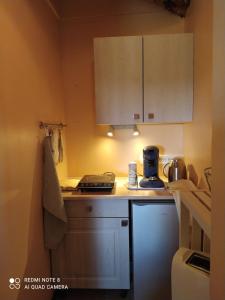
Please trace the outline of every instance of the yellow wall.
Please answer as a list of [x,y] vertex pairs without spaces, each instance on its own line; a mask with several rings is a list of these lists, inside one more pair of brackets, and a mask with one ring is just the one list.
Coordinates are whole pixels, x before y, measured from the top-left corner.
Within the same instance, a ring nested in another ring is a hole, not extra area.
[[212,0],[204,1],[206,0],[199,0],[197,1],[191,1],[191,5],[188,11],[187,17],[185,19],[185,31],[194,33],[194,115],[193,122],[184,126],[184,153],[187,164],[193,165],[194,169],[190,168],[191,172],[191,176],[195,182],[200,181],[204,168],[211,166],[211,154],[212,132]]
[[211,300],[225,300],[225,174],[224,170],[225,166],[225,86],[224,82],[225,76],[225,1],[215,0],[213,8],[214,13],[213,30],[213,147],[212,151],[213,165],[213,187],[212,192],[213,196],[212,209],[213,209],[212,216],[212,265],[211,288]]
[[93,7],[85,5],[85,1],[66,1],[63,6],[62,36],[63,66],[65,93],[66,113],[67,121],[69,125],[67,131],[67,142],[69,166],[68,167],[70,176],[76,176],[91,173],[101,173],[107,171],[112,171],[119,175],[127,175],[127,165],[130,160],[138,160],[142,154],[143,147],[149,145],[159,145],[162,154],[183,154],[183,125],[146,125],[140,126],[141,136],[137,138],[131,137],[131,131],[127,130],[120,130],[116,131],[116,137],[112,139],[105,137],[106,127],[95,126],[94,87],[94,68],[93,45],[93,38],[103,36],[137,35],[163,33],[175,33],[184,31],[184,20],[167,12],[144,0],[140,1],[106,1],[98,0]]
[[63,121],[63,109],[60,70],[60,63],[58,25],[54,16],[45,1],[37,0],[0,0],[0,7],[0,93],[0,222],[0,239],[1,243],[0,254],[0,298],[5,300],[18,299],[24,300],[37,299],[50,299],[51,291],[36,291],[28,293],[16,290],[10,290],[8,286],[8,278],[13,277],[49,276],[49,259],[48,252],[44,249],[43,240],[41,193],[42,172],[41,142],[44,134],[38,127],[38,121]]
[[212,261],[211,286],[211,300],[225,300],[225,194],[225,178],[224,174],[225,160],[225,106],[224,102],[225,94],[224,80],[225,76],[225,61],[224,57],[225,49],[225,5],[224,1],[217,0],[211,1],[198,0],[192,2],[187,18],[185,20],[185,30],[189,32],[194,32],[195,41],[194,60],[194,119],[193,123],[184,126],[184,150],[186,161],[194,166],[196,174],[199,180],[204,168],[209,166],[213,166],[212,198],[212,230],[211,257]]

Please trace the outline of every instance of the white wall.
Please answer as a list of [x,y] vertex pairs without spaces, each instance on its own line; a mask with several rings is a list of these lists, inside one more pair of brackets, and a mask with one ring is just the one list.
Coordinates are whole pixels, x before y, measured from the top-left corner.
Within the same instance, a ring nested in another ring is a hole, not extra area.
[[204,168],[212,166],[211,157],[212,131],[212,0],[199,0],[197,1],[192,1],[185,20],[185,31],[194,33],[194,98],[193,121],[191,123],[184,125],[184,153],[186,162],[188,166],[190,176],[194,183],[205,183],[202,180],[203,172]]
[[44,136],[43,131],[38,128],[39,121],[57,122],[64,120],[64,108],[62,96],[62,85],[59,46],[59,33],[58,22],[44,0],[0,0],[0,7],[0,121],[0,238],[1,242],[0,255],[0,299],[9,300],[13,299],[30,300],[50,299],[53,291],[10,290],[9,286],[9,277],[50,277],[50,267],[48,251],[44,248],[43,237],[42,202],[41,196],[42,188],[42,152],[41,143]]
[[158,145],[162,154],[183,154],[183,124],[161,125],[144,125],[140,126],[141,136],[133,137],[130,130],[116,130],[116,136],[112,139],[106,137],[107,126],[96,126],[94,98],[94,60],[93,37],[108,36],[134,35],[184,32],[184,20],[158,7],[154,4],[141,0],[130,1],[110,0],[96,0],[94,5],[87,7],[87,1],[69,1],[63,2],[62,38],[63,72],[65,91],[66,113],[67,121],[69,125],[67,131],[67,144],[69,165],[68,170],[70,176],[81,176],[85,174],[113,171],[118,175],[127,176],[129,160],[139,160],[144,146],[153,145]]
[[225,167],[225,1],[214,0],[213,11],[214,9],[213,17],[213,79],[213,156],[213,188],[212,192],[213,196],[212,209],[212,264],[211,287],[211,300],[225,300],[225,171],[224,173]]

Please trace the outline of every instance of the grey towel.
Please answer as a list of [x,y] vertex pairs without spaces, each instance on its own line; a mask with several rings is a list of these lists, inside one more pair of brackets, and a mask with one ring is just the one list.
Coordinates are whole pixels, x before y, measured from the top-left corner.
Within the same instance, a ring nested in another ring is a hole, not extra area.
[[59,129],[58,132],[58,160],[59,164],[61,162],[63,162],[63,144],[62,140],[61,129]]
[[50,129],[49,132],[50,139],[52,152],[53,158],[54,161],[56,165],[59,163],[61,163],[63,160],[63,142],[62,138],[61,129]]
[[67,219],[63,200],[61,196],[61,192],[57,174],[53,157],[50,137],[45,137],[43,144],[44,158],[44,166],[43,170],[44,174],[43,189],[43,196],[44,218],[44,224],[45,246],[49,249],[56,249],[59,244],[63,238],[66,231],[67,225]]

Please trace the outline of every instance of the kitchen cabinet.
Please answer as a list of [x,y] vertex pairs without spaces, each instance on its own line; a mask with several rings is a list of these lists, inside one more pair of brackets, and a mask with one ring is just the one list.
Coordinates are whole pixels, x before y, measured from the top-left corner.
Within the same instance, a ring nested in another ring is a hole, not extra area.
[[144,36],[143,44],[144,62],[144,122],[149,123],[179,123],[192,121],[193,93],[193,55],[192,34],[171,34],[169,35]]
[[143,123],[180,123],[192,121],[193,95],[193,39],[192,34],[168,34],[166,35],[160,35],[124,37],[116,37],[98,38],[94,39],[95,73],[96,119],[97,124],[125,125]]
[[95,72],[95,85],[96,107],[96,120],[97,124],[130,124],[143,122],[142,121],[143,110],[140,104],[142,101],[142,37],[136,36],[131,37],[114,37],[98,38],[94,39]]
[[64,284],[68,284],[70,288],[129,289],[130,285],[129,248],[129,229],[128,206],[128,200],[118,201],[106,199],[83,200],[67,201],[65,205],[68,218],[68,229],[62,243],[57,249],[52,251],[52,268],[53,276],[61,278]]

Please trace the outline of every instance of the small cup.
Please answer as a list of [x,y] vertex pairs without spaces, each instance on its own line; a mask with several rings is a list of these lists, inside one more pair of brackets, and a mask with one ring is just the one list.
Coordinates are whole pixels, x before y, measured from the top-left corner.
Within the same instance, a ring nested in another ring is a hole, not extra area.
[[128,183],[130,185],[137,185],[137,163],[135,162],[130,162],[128,166],[129,168]]

